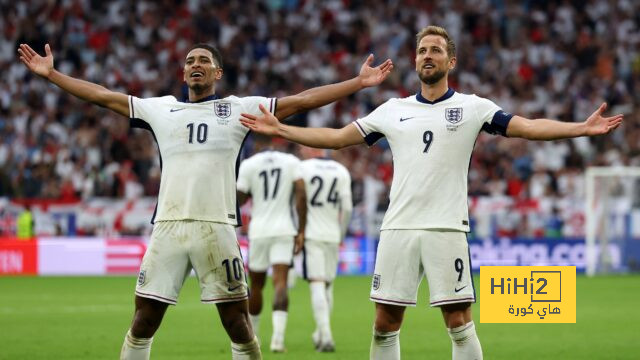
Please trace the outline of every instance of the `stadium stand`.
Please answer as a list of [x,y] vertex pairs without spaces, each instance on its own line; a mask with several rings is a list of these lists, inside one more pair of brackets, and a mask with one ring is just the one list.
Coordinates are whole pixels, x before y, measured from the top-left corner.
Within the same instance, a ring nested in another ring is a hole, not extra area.
[[[579,236],[583,230],[584,170],[586,166],[640,166],[640,114],[636,111],[640,95],[640,2],[621,0],[507,2],[482,0],[449,2],[335,0],[318,2],[291,0],[255,2],[231,1],[31,1],[1,2],[0,23],[4,33],[0,40],[0,153],[0,192],[3,220],[19,212],[18,204],[30,199],[53,204],[82,202],[83,209],[100,209],[101,204],[119,203],[112,218],[123,217],[122,209],[141,208],[140,223],[114,230],[119,233],[144,233],[153,208],[145,199],[158,193],[160,166],[156,145],[148,132],[130,130],[126,119],[73,98],[31,75],[15,55],[19,43],[27,43],[40,52],[49,41],[56,55],[56,68],[65,73],[100,83],[112,89],[144,97],[172,94],[183,98],[181,60],[191,43],[206,42],[220,47],[225,61],[223,82],[217,91],[223,94],[274,96],[352,77],[368,53],[394,60],[395,70],[382,86],[357,93],[348,99],[293,119],[299,125],[340,127],[366,114],[389,97],[402,97],[416,92],[419,87],[414,73],[415,33],[428,24],[445,26],[458,44],[458,65],[449,82],[457,91],[489,97],[507,111],[530,117],[547,117],[580,122],[603,101],[608,101],[611,112],[627,114],[622,129],[605,138],[536,142],[480,135],[469,169],[471,210],[478,234],[533,237],[556,235]],[[386,205],[392,173],[392,156],[384,142],[371,151],[357,146],[334,154],[352,172],[355,207],[351,233],[374,234]],[[245,150],[249,155],[252,145],[248,143]]]

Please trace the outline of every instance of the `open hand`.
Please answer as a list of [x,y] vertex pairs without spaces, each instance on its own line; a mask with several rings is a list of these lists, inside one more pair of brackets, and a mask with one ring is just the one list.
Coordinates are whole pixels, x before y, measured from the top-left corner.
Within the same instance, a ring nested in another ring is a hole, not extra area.
[[373,54],[370,54],[365,61],[362,66],[359,74],[363,87],[369,87],[378,85],[384,81],[390,73],[393,68],[393,63],[389,58],[377,67],[370,67],[373,62],[374,58]]
[[49,44],[45,44],[45,57],[41,56],[28,45],[26,44],[20,44],[18,51],[20,56],[20,60],[29,68],[29,70],[43,77],[48,77],[53,70],[53,56]]
[[611,117],[603,117],[602,115],[607,108],[607,103],[603,103],[593,114],[589,116],[585,122],[586,128],[586,135],[590,136],[606,134],[618,127],[622,122],[623,118],[623,114],[618,114]]
[[265,135],[270,136],[274,136],[278,134],[278,129],[280,124],[279,120],[262,105],[259,105],[259,108],[263,115],[258,116],[250,114],[244,113],[241,114],[240,122],[246,127],[255,132]]

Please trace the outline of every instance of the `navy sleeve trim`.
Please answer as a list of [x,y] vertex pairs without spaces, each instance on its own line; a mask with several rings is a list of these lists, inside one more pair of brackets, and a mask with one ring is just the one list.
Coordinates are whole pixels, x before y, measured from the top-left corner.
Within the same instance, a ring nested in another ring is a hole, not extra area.
[[277,107],[277,103],[278,99],[276,98],[272,98],[270,108],[271,106],[270,112],[275,115]]
[[384,134],[377,132],[372,132],[365,136],[364,139],[367,144],[367,145],[371,146],[373,145],[382,138],[385,137]]
[[490,124],[486,123],[483,125],[481,130],[486,132],[490,134],[496,135],[498,134],[505,137],[507,136],[507,128],[509,123],[513,116],[513,114],[508,113],[502,110],[498,110],[494,115]]
[[359,129],[361,133],[362,136],[365,137],[367,136],[367,133],[366,132],[358,122],[357,120],[355,121],[354,122]]

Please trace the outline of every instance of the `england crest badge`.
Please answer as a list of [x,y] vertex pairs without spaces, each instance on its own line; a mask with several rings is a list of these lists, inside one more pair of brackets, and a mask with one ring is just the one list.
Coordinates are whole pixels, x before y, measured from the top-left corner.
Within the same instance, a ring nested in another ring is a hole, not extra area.
[[231,114],[231,104],[227,102],[216,102],[214,105],[215,113],[217,117],[222,118],[228,118]]
[[378,290],[380,286],[380,282],[381,278],[379,274],[374,274],[373,278],[372,285],[373,290]]
[[460,107],[456,108],[446,108],[445,111],[445,119],[450,123],[455,124],[461,121],[462,119],[463,113],[463,109]]

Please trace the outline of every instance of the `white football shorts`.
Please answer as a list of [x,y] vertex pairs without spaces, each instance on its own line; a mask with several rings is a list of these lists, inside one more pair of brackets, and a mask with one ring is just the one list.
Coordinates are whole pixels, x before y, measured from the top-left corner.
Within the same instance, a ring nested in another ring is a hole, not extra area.
[[266,237],[250,239],[249,245],[248,266],[251,271],[258,272],[266,272],[270,265],[278,264],[287,265],[291,265],[292,263],[294,246],[294,237],[290,236],[283,236],[279,237]]
[[321,241],[315,241],[311,239],[306,239],[304,244],[303,257],[303,277],[308,280],[314,280],[331,282],[336,278],[339,256],[339,244],[337,243]]
[[458,231],[410,230],[382,230],[378,247],[370,297],[373,302],[404,306],[416,306],[418,287],[425,274],[429,287],[430,306],[438,306],[448,304],[466,302],[475,302],[475,291],[471,274],[470,256],[466,233]]
[[201,300],[204,304],[244,300],[248,297],[248,292],[243,262],[233,225],[205,221],[183,220],[181,221],[163,221],[155,223],[148,248],[143,258],[136,288],[136,295],[172,304],[176,304],[179,293],[188,275],[194,270],[201,289]]

